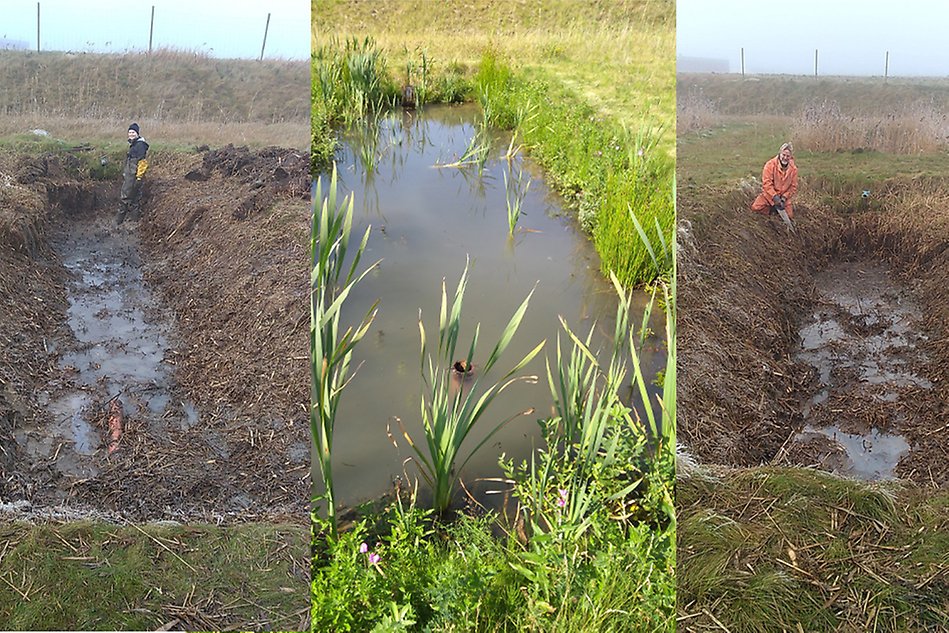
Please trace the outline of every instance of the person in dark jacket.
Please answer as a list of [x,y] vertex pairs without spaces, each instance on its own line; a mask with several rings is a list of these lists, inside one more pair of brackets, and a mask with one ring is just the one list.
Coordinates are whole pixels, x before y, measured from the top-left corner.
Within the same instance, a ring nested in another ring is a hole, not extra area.
[[117,224],[120,224],[127,218],[136,222],[141,216],[142,179],[148,166],[146,156],[149,145],[140,134],[140,129],[138,123],[132,123],[128,129],[128,141],[130,145],[125,162],[123,172],[123,181],[121,189],[120,206],[117,216]]

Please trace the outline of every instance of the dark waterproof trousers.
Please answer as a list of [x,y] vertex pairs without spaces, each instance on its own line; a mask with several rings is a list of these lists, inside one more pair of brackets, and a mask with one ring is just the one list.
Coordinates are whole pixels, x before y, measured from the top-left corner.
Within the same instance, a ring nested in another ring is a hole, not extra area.
[[120,197],[120,207],[117,216],[117,222],[120,223],[127,219],[137,221],[141,215],[142,181],[136,178],[138,160],[130,158],[126,160],[125,168],[123,172],[123,180]]

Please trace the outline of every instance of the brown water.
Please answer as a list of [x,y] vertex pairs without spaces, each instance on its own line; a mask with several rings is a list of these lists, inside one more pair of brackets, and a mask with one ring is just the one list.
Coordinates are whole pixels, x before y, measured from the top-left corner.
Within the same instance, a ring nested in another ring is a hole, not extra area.
[[[891,479],[898,462],[911,449],[905,439],[893,431],[905,419],[908,394],[915,390],[932,388],[932,383],[918,372],[927,360],[919,344],[926,339],[917,326],[923,314],[912,296],[894,277],[888,267],[878,261],[843,262],[821,272],[815,281],[821,293],[821,306],[800,328],[801,346],[795,357],[817,369],[819,387],[802,409],[806,424],[796,442],[830,441],[832,459],[825,460],[829,469],[863,479]],[[868,424],[860,413],[867,409],[867,405],[877,405],[887,411],[883,423]]]
[[20,447],[33,461],[51,463],[61,474],[74,478],[96,477],[105,452],[108,429],[105,422],[111,400],[118,400],[126,416],[141,417],[153,431],[162,431],[169,423],[185,428],[195,425],[197,413],[190,403],[174,396],[173,366],[167,362],[168,338],[173,328],[172,319],[143,281],[137,236],[126,226],[114,227],[112,217],[71,221],[56,247],[71,278],[66,287],[68,302],[67,323],[75,342],[61,354],[58,367],[63,377],[37,396],[50,414],[53,424],[23,427],[16,435]]
[[[378,137],[366,132],[347,138],[337,160],[342,190],[355,193],[355,234],[361,235],[370,223],[373,228],[363,262],[383,261],[357,288],[346,307],[346,315],[355,320],[378,298],[381,307],[372,329],[355,351],[353,365],[362,365],[341,400],[334,434],[334,474],[337,497],[342,504],[355,504],[390,490],[393,480],[403,473],[403,460],[413,454],[400,435],[398,452],[386,436],[387,422],[398,415],[416,442],[425,444],[419,420],[421,390],[418,318],[420,308],[430,340],[437,332],[442,278],[451,298],[468,256],[471,262],[458,348],[468,348],[476,323],[482,323],[475,365],[488,354],[513,313],[532,287],[537,286],[521,328],[496,370],[506,371],[541,340],[547,339],[546,353],[555,358],[560,314],[575,332],[584,334],[597,322],[596,346],[604,346],[612,331],[616,305],[615,291],[599,271],[599,258],[558,197],[544,184],[541,170],[519,156],[510,163],[500,155],[507,152],[509,137],[498,134],[482,174],[473,166],[461,169],[435,167],[459,159],[475,131],[473,122],[481,116],[476,106],[427,107],[424,114],[398,112],[381,121]],[[552,404],[542,354],[524,372],[541,376],[537,385],[519,384],[498,398],[467,441],[463,453],[476,445],[497,422],[532,406],[537,413],[511,421],[469,462],[463,477],[470,487],[478,477],[499,477],[498,458],[501,453],[523,460],[540,440],[536,419],[550,414]],[[514,238],[509,237],[503,172],[511,168],[515,177],[521,167],[532,179]],[[657,306],[649,325],[654,333],[643,350],[646,374],[653,377],[665,364],[662,312]],[[377,156],[375,172],[367,174],[359,148],[369,138]],[[640,323],[646,296],[636,297],[632,320]],[[315,463],[313,481],[321,481]]]

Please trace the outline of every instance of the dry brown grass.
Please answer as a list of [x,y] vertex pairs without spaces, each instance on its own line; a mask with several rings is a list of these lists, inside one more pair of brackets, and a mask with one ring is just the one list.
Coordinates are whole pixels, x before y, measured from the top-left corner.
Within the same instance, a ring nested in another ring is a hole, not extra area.
[[720,116],[715,101],[707,97],[699,86],[694,86],[683,90],[681,84],[678,87],[676,103],[676,135],[709,129],[720,122]]
[[274,145],[304,149],[309,146],[310,80],[308,61],[268,60],[260,61],[215,59],[191,52],[162,49],[148,55],[139,53],[122,55],[45,53],[6,51],[0,58],[0,136],[21,134],[40,127],[55,136],[73,142],[116,137],[123,143],[125,127],[131,121],[139,121],[147,138],[171,143],[221,145],[225,144]]
[[915,103],[888,114],[873,116],[859,116],[846,113],[835,100],[824,99],[807,104],[793,125],[792,134],[798,148],[821,152],[848,151],[862,149],[897,154],[933,153],[949,145],[949,114],[933,101]]
[[[162,146],[175,146],[208,145],[214,147],[230,144],[260,147],[273,145],[306,150],[309,144],[309,125],[307,121],[283,122],[270,124],[261,122],[178,121],[141,118],[136,120],[141,126],[143,135],[152,145],[153,150],[160,150]],[[0,138],[29,134],[35,129],[47,130],[53,139],[62,139],[71,144],[111,142],[118,146],[125,147],[127,118],[98,118],[29,114],[0,116]]]

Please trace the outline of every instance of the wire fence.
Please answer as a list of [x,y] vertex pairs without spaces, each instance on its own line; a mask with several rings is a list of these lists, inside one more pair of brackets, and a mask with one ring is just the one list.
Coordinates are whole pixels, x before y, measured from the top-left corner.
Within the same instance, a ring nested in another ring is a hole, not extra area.
[[8,0],[4,2],[3,24],[0,28],[0,50],[49,51],[80,53],[149,53],[164,48],[192,51],[212,57],[301,59],[309,58],[309,7],[305,0],[282,2],[280,11],[269,11],[269,4],[214,7],[214,3],[132,5],[113,2],[44,2]]
[[[841,56],[838,48],[828,54],[819,48],[812,49],[812,54],[798,50],[794,55],[784,55],[780,58],[781,68],[777,67],[774,56],[762,55],[760,49],[753,49],[753,55],[746,55],[747,50],[743,47],[737,50],[737,58],[704,57],[681,55],[677,56],[677,73],[706,73],[750,75],[768,75],[779,74],[820,77],[839,76],[879,77],[885,82],[891,78],[927,77],[917,72],[907,72],[905,55],[899,58],[903,63],[902,68],[895,68],[891,63],[891,50],[874,51],[871,56],[862,55],[856,63],[853,56]],[[946,76],[942,73],[934,76]]]

